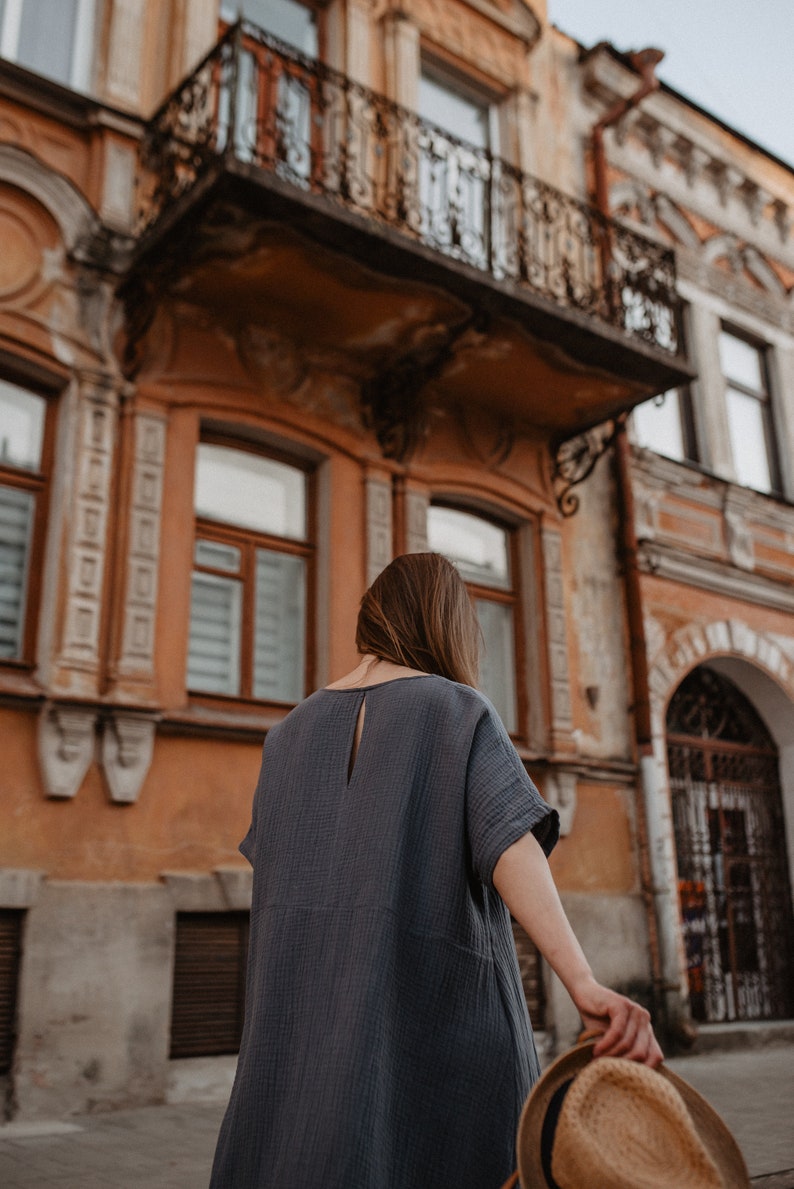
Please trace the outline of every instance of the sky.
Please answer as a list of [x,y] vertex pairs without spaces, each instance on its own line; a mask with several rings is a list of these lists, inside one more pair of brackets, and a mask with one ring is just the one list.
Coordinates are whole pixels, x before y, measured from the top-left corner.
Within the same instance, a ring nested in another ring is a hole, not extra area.
[[794,0],[562,0],[548,0],[549,20],[587,47],[606,39],[623,51],[655,46],[666,53],[656,73],[661,80],[794,167]]

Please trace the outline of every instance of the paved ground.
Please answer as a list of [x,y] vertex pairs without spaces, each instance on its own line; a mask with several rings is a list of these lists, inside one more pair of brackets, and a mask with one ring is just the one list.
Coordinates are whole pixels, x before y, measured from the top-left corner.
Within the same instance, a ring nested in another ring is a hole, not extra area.
[[[6,1189],[126,1189],[206,1189],[214,1144],[224,1105],[220,1100],[212,1103],[175,1104],[75,1118],[67,1122],[31,1124],[11,1123],[0,1128],[0,1187]],[[672,1068],[704,1094],[729,1125],[744,1152],[755,1189],[794,1189],[794,1048],[790,1045],[679,1058],[669,1063]]]

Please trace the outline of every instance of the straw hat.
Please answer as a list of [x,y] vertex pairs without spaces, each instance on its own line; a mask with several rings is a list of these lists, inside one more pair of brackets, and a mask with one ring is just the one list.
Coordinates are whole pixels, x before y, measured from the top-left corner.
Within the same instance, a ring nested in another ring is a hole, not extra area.
[[595,1041],[582,1044],[559,1057],[544,1073],[528,1096],[519,1121],[517,1144],[518,1167],[521,1189],[749,1189],[749,1176],[741,1152],[719,1115],[688,1083],[663,1066],[655,1070],[624,1058],[592,1057]]

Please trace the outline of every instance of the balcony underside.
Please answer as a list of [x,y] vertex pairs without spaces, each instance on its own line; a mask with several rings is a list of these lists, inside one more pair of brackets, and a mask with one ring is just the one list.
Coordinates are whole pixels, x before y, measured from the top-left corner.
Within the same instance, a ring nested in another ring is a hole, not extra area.
[[482,405],[554,440],[563,440],[691,377],[685,361],[578,310],[564,307],[508,278],[502,280],[319,195],[307,192],[269,171],[232,159],[216,165],[168,207],[142,239],[124,287],[133,341],[138,327],[146,325],[159,298],[171,290],[222,321],[261,323],[296,342],[343,357],[361,384],[364,411],[388,456],[405,456],[421,431],[427,400],[421,395],[432,387],[432,403]]

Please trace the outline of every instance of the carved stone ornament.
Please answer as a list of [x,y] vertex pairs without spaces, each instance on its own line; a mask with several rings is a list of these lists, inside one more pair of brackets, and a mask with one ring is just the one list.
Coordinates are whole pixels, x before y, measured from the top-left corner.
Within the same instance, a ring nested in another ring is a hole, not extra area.
[[152,759],[156,726],[156,718],[145,714],[115,710],[104,720],[103,728],[101,754],[103,768],[112,801],[118,803],[136,803]]
[[94,756],[96,711],[92,708],[64,705],[50,702],[44,705],[38,721],[38,751],[40,767],[47,797],[63,799],[72,799],[81,785]]
[[575,773],[553,770],[544,776],[542,784],[542,791],[545,801],[558,812],[560,819],[560,832],[561,836],[569,835],[572,828],[577,802],[577,779]]

